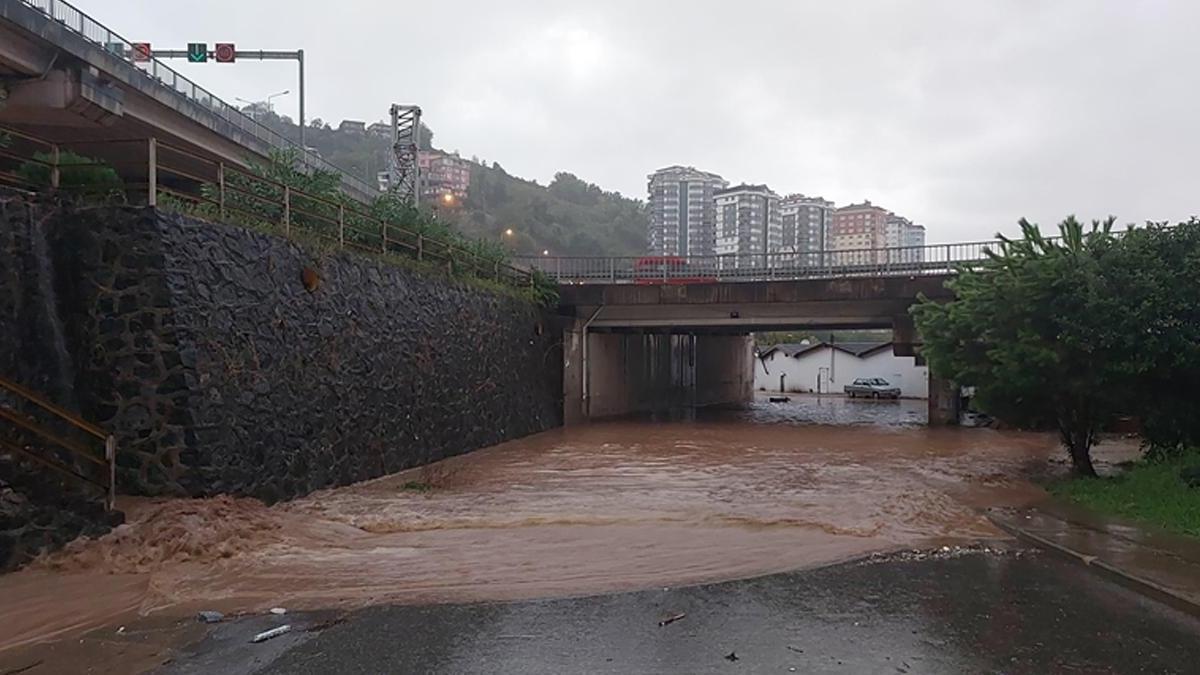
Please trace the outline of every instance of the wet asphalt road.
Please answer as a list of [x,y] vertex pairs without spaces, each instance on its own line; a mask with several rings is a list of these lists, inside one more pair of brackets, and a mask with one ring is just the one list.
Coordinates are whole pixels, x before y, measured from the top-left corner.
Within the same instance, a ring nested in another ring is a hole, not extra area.
[[[525,674],[624,673],[1195,673],[1200,662],[1200,622],[1100,578],[1083,567],[1015,546],[1005,551],[896,556],[729,583],[586,598],[517,603],[419,607],[379,607],[362,610],[290,647],[263,669],[260,659],[249,669],[265,673],[520,673]],[[687,616],[660,628],[659,620],[680,613]]]

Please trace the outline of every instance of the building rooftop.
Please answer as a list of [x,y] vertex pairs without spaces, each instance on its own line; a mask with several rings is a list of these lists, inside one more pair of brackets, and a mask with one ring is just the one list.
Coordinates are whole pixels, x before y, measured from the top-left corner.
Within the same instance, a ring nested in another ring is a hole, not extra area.
[[850,204],[837,208],[838,211],[858,210],[865,209],[872,209],[884,211],[888,211],[885,209],[877,205],[871,203],[870,200],[864,200],[864,203]]
[[724,179],[718,174],[703,171],[691,166],[674,165],[658,169],[647,177],[651,179],[661,174],[684,173],[691,174],[700,177],[724,182]]
[[857,357],[863,357],[886,347],[890,347],[892,343],[875,341],[865,342],[856,341],[846,342],[835,342],[831,344],[817,341],[809,343],[783,343],[770,347],[760,353],[760,358],[764,358],[776,351],[780,352],[789,357],[796,357],[819,349],[823,347],[829,347]]
[[713,195],[722,195],[731,194],[739,192],[743,192],[766,193],[778,197],[766,184],[741,184],[715,191]]

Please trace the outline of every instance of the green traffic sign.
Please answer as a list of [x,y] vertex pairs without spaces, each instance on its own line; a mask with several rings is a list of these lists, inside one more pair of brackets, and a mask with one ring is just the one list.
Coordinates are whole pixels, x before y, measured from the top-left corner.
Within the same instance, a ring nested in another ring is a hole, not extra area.
[[188,61],[194,63],[203,63],[208,61],[208,54],[207,43],[188,43],[187,55]]

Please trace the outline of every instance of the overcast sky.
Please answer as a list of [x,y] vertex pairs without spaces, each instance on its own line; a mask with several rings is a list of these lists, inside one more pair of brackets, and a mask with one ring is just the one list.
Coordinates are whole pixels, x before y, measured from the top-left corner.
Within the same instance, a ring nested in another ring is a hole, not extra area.
[[[966,240],[1011,231],[1021,215],[1048,224],[1070,213],[1089,218],[1114,214],[1123,222],[1183,218],[1200,212],[1200,1],[1127,0],[945,2],[632,0],[422,2],[346,0],[72,0],[128,39],[176,49],[191,41],[233,41],[242,49],[306,49],[309,118],[382,120],[391,102],[420,104],[439,147],[500,162],[509,172],[546,183],[559,169],[644,200],[646,174],[663,165],[687,164],[718,173],[732,182],[765,183],[778,192],[820,195],[842,204],[867,198],[929,227],[929,241]],[[236,65],[178,63],[179,69],[224,98],[259,99],[286,88],[293,94],[275,99],[278,112],[295,116],[297,101],[293,64],[249,62]]]

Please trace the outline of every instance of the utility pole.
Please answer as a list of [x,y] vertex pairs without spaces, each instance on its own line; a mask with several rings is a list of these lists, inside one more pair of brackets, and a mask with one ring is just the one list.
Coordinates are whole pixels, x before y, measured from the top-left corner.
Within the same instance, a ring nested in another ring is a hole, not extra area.
[[419,106],[393,104],[390,109],[392,150],[389,163],[389,192],[414,206],[419,206],[420,187],[419,148],[420,137],[421,111]]

